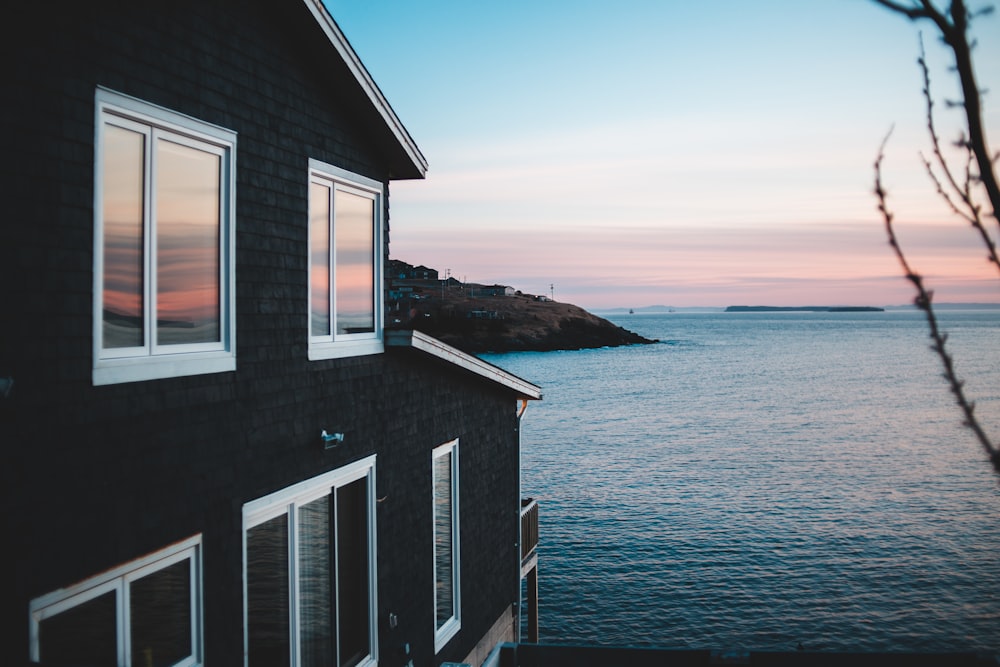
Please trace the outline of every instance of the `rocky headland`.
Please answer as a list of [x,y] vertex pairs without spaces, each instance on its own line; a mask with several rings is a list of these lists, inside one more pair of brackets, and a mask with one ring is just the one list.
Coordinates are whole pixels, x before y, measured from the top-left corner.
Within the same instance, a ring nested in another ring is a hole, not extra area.
[[389,291],[397,296],[392,301],[389,328],[410,328],[423,332],[467,353],[569,350],[656,343],[572,304],[555,301],[546,297],[519,293],[503,287],[465,284],[452,279],[445,281],[409,281]]

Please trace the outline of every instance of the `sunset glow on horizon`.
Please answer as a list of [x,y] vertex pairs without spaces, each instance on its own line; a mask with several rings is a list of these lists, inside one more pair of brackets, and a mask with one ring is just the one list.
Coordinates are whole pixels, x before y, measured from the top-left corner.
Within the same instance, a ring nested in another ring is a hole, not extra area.
[[[426,180],[391,183],[391,257],[474,282],[504,284],[592,309],[647,306],[806,305],[894,305],[912,302],[913,294],[889,248],[873,191],[873,163],[883,138],[893,126],[882,170],[899,237],[915,269],[925,275],[939,302],[1000,302],[1000,280],[974,230],[951,214],[926,175],[918,152],[930,153],[917,57],[920,31],[927,51],[941,140],[950,143],[959,133],[961,116],[941,101],[958,97],[950,57],[929,25],[914,24],[865,0],[807,3],[788,1],[685,3],[632,0],[609,9],[594,2],[515,2],[485,7],[440,1],[414,5],[326,0],[333,16],[431,164]],[[993,15],[974,22],[977,74],[982,88],[1000,90],[1000,17]],[[995,151],[1000,143],[999,92],[984,95],[984,113]]]

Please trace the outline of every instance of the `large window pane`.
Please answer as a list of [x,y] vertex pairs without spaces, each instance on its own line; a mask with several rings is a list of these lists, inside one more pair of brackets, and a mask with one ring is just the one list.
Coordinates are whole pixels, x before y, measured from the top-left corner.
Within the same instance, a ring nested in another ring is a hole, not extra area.
[[299,514],[299,564],[301,664],[307,667],[333,665],[334,647],[333,613],[332,602],[330,496],[326,496],[301,507]]
[[334,225],[336,256],[335,264],[336,314],[337,333],[344,334],[373,332],[375,324],[374,295],[374,201],[370,198],[338,190],[335,195],[334,211],[336,216]]
[[147,667],[167,667],[190,655],[192,650],[191,585],[191,561],[186,559],[132,582],[130,588],[132,665]]
[[337,583],[340,614],[338,618],[339,656],[338,666],[346,667],[354,666],[369,653],[369,587],[367,500],[367,478],[363,478],[337,489]]
[[112,125],[105,125],[103,139],[103,248],[104,264],[103,287],[103,348],[140,347],[144,345],[143,317],[144,269],[143,265],[144,171],[145,135]]
[[230,371],[236,369],[234,301],[235,200],[232,185],[235,173],[236,133],[115,92],[99,89],[94,97],[100,114],[96,137],[99,161],[95,177],[94,313],[93,334],[95,345],[92,380],[95,386]]
[[283,515],[247,530],[247,575],[248,663],[250,667],[283,667],[290,662],[288,527],[287,516]]
[[220,341],[220,223],[221,159],[218,155],[161,139],[157,144],[156,200],[157,250],[157,341],[159,345],[214,342]]
[[311,159],[309,177],[309,314],[308,359],[314,360],[381,353],[384,347],[381,334],[383,297],[383,244],[380,213],[383,191],[383,183]]
[[86,580],[32,599],[29,606],[30,640],[29,649],[31,661],[45,665],[161,667],[202,663],[200,592],[198,587],[200,566],[200,536],[194,536],[158,551],[104,571]]
[[317,183],[310,183],[310,244],[311,248],[310,267],[310,297],[311,319],[310,330],[312,336],[327,336],[331,334],[331,296],[330,273],[330,192],[331,188]]
[[116,594],[111,591],[39,622],[39,650],[41,663],[83,665],[94,667],[116,667],[118,663],[117,657],[116,616]]
[[434,495],[434,540],[435,562],[436,621],[438,630],[454,616],[454,610],[452,534],[453,519],[452,512],[452,453],[445,453],[434,458],[433,467]]
[[[244,517],[247,523],[247,605],[250,666],[291,664],[297,667],[351,667],[372,662],[376,629],[372,622],[376,562],[369,548],[374,537],[374,518],[371,514],[374,455],[346,467],[312,478],[290,497],[286,490],[244,505]],[[262,641],[266,633],[281,640]],[[264,559],[264,551],[274,554]]]

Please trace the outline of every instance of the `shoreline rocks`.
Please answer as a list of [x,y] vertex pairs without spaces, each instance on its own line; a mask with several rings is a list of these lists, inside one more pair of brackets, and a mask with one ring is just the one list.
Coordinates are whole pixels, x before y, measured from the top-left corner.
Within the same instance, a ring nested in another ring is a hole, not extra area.
[[526,295],[479,297],[469,297],[460,289],[411,301],[405,316],[390,317],[390,328],[414,328],[467,353],[574,350],[656,343],[574,305]]

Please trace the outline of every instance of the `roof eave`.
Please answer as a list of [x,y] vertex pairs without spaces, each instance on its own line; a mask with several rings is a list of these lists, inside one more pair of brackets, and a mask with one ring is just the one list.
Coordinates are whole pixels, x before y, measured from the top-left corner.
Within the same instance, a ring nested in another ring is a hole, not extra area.
[[391,134],[406,157],[407,168],[395,171],[390,178],[397,179],[425,178],[428,167],[427,160],[394,111],[330,14],[321,0],[304,0],[305,4],[368,98],[374,109],[384,122],[386,130]]
[[461,351],[431,336],[415,330],[385,330],[385,345],[389,348],[407,348],[414,349],[451,364],[499,385],[515,394],[520,400],[542,400],[541,388],[476,357]]

